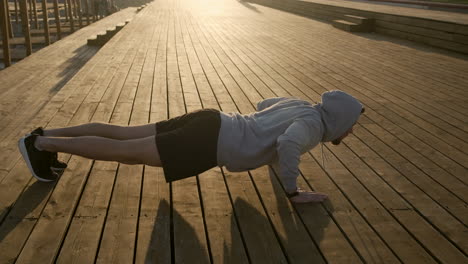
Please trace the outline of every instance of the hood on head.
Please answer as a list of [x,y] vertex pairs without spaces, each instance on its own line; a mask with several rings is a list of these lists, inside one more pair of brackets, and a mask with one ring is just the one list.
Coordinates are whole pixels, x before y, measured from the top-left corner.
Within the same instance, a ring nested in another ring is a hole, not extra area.
[[323,142],[333,141],[341,136],[356,123],[361,113],[363,106],[359,101],[352,96],[342,91],[336,90],[333,91],[329,91],[322,94],[322,101],[320,105],[322,120],[325,126],[325,132],[322,138]]

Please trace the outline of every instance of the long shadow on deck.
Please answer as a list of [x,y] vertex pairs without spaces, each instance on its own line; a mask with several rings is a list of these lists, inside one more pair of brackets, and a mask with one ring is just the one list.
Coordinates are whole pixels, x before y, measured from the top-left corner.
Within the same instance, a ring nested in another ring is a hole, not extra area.
[[[145,263],[165,263],[171,260],[171,257],[175,260],[176,263],[188,263],[196,259],[196,263],[211,263],[206,253],[207,250],[198,238],[194,228],[179,214],[177,210],[172,210],[173,217],[173,221],[177,221],[179,230],[178,231],[179,234],[184,234],[182,238],[172,238],[175,239],[179,239],[178,244],[182,246],[182,250],[190,251],[190,256],[184,256],[179,252],[175,252],[170,248],[174,245],[174,241],[171,241],[170,233],[167,229],[170,225],[171,218],[169,218],[170,206],[167,200],[161,200],[157,210],[158,214],[157,214],[151,235],[151,237],[145,259]],[[175,256],[170,255],[174,254]]]
[[73,52],[75,55],[62,64],[63,70],[58,76],[63,78],[59,82],[54,85],[49,91],[51,93],[55,93],[59,91],[63,86],[65,86],[68,81],[72,79],[89,60],[99,51],[99,47],[87,46],[89,45],[84,45],[77,49]]
[[[40,211],[30,217],[26,217],[37,208],[49,195],[55,184],[45,183],[36,181],[24,191],[19,199],[15,202],[14,207],[11,211],[5,210],[0,217],[0,242],[2,242],[12,231],[16,229],[15,233],[18,232],[30,232],[34,223],[40,215]],[[19,241],[13,238],[14,236],[9,238],[8,244],[14,244],[17,246],[22,247],[25,241]],[[11,256],[12,260],[18,256]],[[11,252],[3,252],[6,254],[11,254]],[[18,236],[26,238],[28,236]],[[17,226],[22,226],[21,228],[17,228]]]
[[[329,199],[322,203],[293,204],[294,210],[302,222],[297,222],[289,210],[287,204],[289,201],[284,198],[284,190],[279,183],[279,178],[273,169],[270,166],[269,170],[269,174],[272,184],[277,180],[278,184],[273,184],[274,193],[278,204],[277,209],[281,217],[283,225],[293,222],[297,225],[304,225],[305,228],[309,236],[313,241],[318,251],[322,251],[319,247],[324,237],[324,230],[330,224],[331,216],[327,214],[333,214],[334,208]],[[288,232],[285,240],[285,244],[293,243],[295,240]],[[312,245],[310,245],[312,251],[313,250]],[[283,227],[288,230],[287,226]],[[304,188],[306,186],[298,186]],[[318,258],[317,262],[321,261]],[[289,247],[294,247],[294,243],[293,245]],[[300,174],[299,177],[303,177]],[[313,215],[313,218],[309,217]],[[285,245],[286,248],[289,246]]]
[[[236,231],[247,232],[238,228],[247,225],[264,224],[270,227],[265,227],[275,232],[278,241],[273,243],[278,243],[282,245],[283,253],[287,259],[290,250],[297,246],[298,240],[295,235],[298,230],[303,230],[303,226],[313,242],[309,244],[301,247],[313,247],[309,250],[316,251],[315,257],[317,260],[322,259],[319,246],[324,236],[324,230],[329,225],[331,218],[325,211],[322,204],[311,204],[294,206],[302,221],[298,221],[297,215],[291,213],[290,208],[286,203],[288,202],[280,185],[277,182],[273,184],[278,207],[276,212],[280,216],[282,226],[273,226],[270,220],[269,212],[261,213],[248,202],[242,199],[236,199],[232,205],[235,211],[249,216],[248,222],[244,219],[236,219],[236,214],[232,212],[230,224],[231,241],[223,241],[223,251],[224,263],[231,263],[237,254],[249,254],[252,262],[252,254],[259,256],[263,254],[258,252],[249,252],[250,248],[245,248],[249,245],[262,241],[263,234],[254,234],[257,239],[245,241],[245,233],[243,240],[234,239]],[[145,259],[145,263],[158,263],[173,259],[177,263],[188,263],[196,258],[196,263],[210,263],[205,246],[199,239],[196,232],[190,223],[183,218],[176,210],[172,211],[172,221],[177,221],[178,230],[177,233],[183,234],[183,238],[169,237],[171,236],[167,229],[170,225],[169,213],[171,209],[167,200],[161,200],[159,203],[155,220]],[[174,242],[170,239],[183,239],[183,241],[176,241],[180,248],[170,249],[174,246]],[[333,212],[333,206],[327,204],[328,213]],[[283,229],[287,233],[278,232],[277,228]],[[208,246],[212,247],[213,240],[209,240]],[[190,256],[186,255],[180,255],[184,252],[190,252]],[[213,236],[208,229],[208,237]],[[304,218],[304,214],[310,216]],[[304,224],[303,221],[310,221]],[[314,244],[317,249],[313,249]],[[295,259],[299,258],[296,254]],[[239,221],[245,221],[240,224]]]

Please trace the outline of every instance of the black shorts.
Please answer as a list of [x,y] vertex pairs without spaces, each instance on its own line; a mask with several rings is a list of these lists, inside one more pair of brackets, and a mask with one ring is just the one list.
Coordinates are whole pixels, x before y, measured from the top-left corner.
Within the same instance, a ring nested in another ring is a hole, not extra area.
[[220,111],[213,109],[204,109],[192,112],[167,120],[156,123],[156,142],[163,168],[165,177],[167,182],[178,180],[199,174],[216,166],[217,166],[217,148],[218,136],[221,124]]

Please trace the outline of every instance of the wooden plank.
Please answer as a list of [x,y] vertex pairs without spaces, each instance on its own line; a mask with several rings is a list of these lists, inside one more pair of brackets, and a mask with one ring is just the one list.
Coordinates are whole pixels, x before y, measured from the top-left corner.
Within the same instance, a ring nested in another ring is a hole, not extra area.
[[[198,182],[200,190],[201,202],[203,206],[205,223],[208,237],[212,262],[244,263],[249,262],[240,233],[239,229],[221,172],[218,168],[199,175]],[[181,26],[181,32],[183,41],[184,49],[180,48],[179,57],[184,59],[179,61],[179,67],[182,72],[186,72],[191,71],[193,80],[183,78],[184,90],[186,101],[186,105],[193,105],[187,109],[195,108],[200,104],[199,99],[205,108],[219,108],[214,95],[210,88],[198,59],[194,53],[193,45],[189,35],[186,29],[186,21],[182,19],[178,21]],[[198,100],[196,93],[201,96]],[[196,90],[194,90],[196,84]]]
[[[376,62],[372,66],[367,68],[375,69],[385,69],[380,71],[378,75],[384,77],[389,75],[391,81],[407,87],[407,90],[413,90],[413,93],[421,94],[421,97],[418,97],[419,100],[425,100],[430,102],[429,99],[425,99],[425,95],[429,91],[433,92],[442,98],[452,98],[447,94],[447,90],[453,90],[445,84],[441,90],[441,85],[435,85],[433,82],[440,83],[442,79],[436,79],[432,82],[428,82],[427,80],[432,78],[431,74],[426,73],[427,77],[422,77],[412,72],[420,71],[419,66],[415,69],[402,69],[401,65],[397,68],[388,68],[393,64],[395,64],[384,58],[374,59],[374,57],[382,57],[381,53],[376,53],[372,56],[364,57],[358,53],[355,55],[361,57],[370,63],[371,62]],[[390,75],[385,72],[390,69],[406,81],[402,82],[396,79],[394,75]],[[347,58],[349,53],[341,53],[340,60],[350,61],[352,64],[355,59],[348,60]],[[346,67],[347,70],[358,68],[366,68],[362,64],[355,64],[352,68]],[[371,77],[377,74],[371,72],[371,76],[367,75],[366,78],[373,78]],[[440,66],[434,65],[434,68],[440,69]],[[326,54],[326,56],[336,56],[333,54]],[[422,89],[427,91],[423,92],[417,92]],[[380,65],[388,65],[389,67],[383,67]],[[449,108],[454,107],[450,105],[445,106]],[[447,113],[452,116],[453,111]],[[449,81],[444,79],[443,82],[447,83]],[[416,61],[422,60],[419,57]],[[423,68],[428,68],[425,64]],[[422,81],[417,84],[418,80]],[[306,53],[310,53],[309,49]],[[398,86],[395,87],[397,90]]]
[[[307,233],[303,225],[292,224],[300,221],[292,211],[292,207],[288,206],[286,200],[278,197],[278,189],[282,189],[276,184],[276,191],[272,191],[268,186],[268,180],[266,177],[265,167],[264,169],[251,172],[256,187],[262,197],[262,201],[267,211],[270,220],[273,224],[278,234],[279,239],[282,243],[289,260],[293,262],[303,261],[308,262],[319,262],[324,261],[320,252],[315,248],[310,246],[315,244]],[[236,81],[240,84],[244,92],[247,93],[249,89],[256,89],[252,86],[242,82],[243,76],[228,60],[222,52],[215,48],[218,56]],[[357,255],[351,253],[347,258],[357,257]],[[276,200],[272,199],[273,193],[277,194]],[[292,218],[287,217],[292,214]],[[315,243],[320,243],[320,240]]]
[[[29,178],[30,182],[25,186],[25,190],[21,197],[15,201],[14,207],[8,212],[8,217],[1,223],[0,230],[0,239],[1,237],[0,248],[3,254],[0,254],[0,261],[3,263],[14,263],[25,242],[41,215],[42,210],[47,202],[56,184],[45,184]],[[26,174],[28,173],[27,169],[21,173]]]
[[[363,124],[363,127],[374,135],[379,135],[379,139],[383,141],[386,145],[399,153],[402,157],[406,159],[406,163],[410,163],[425,174],[429,176],[429,180],[433,179],[435,181],[444,188],[451,192],[460,199],[464,201],[468,200],[466,189],[467,187],[459,180],[452,175],[451,175],[425,157],[390,133],[383,128],[375,124],[371,123],[372,124]],[[403,162],[399,162],[398,166],[401,170],[405,167]],[[391,155],[385,159],[391,161]],[[372,147],[378,151],[380,149]],[[455,205],[456,203],[450,205],[450,207]],[[418,172],[421,178],[422,175]]]
[[[51,217],[41,217],[31,235],[26,243],[21,255],[19,257],[18,261],[28,261],[29,258],[42,259],[47,262],[47,260],[53,260],[60,244],[56,239],[57,236],[62,237],[69,222],[70,218],[79,196],[75,196],[80,193],[83,186],[83,179],[87,178],[82,176],[88,171],[91,165],[91,161],[80,158],[73,157],[69,164],[67,171],[61,178],[57,187],[51,197],[52,201],[54,199],[60,200],[60,203],[50,203],[46,205],[45,209],[46,216],[51,215]],[[85,111],[79,111],[80,113],[74,116],[74,120],[81,122],[89,116],[89,112]],[[37,245],[41,245],[40,248],[47,247],[55,248],[55,250],[39,251],[35,251]],[[57,121],[64,120],[57,116],[50,125],[57,125]],[[76,170],[70,168],[70,163],[77,164]],[[76,185],[72,192],[66,188]],[[105,89],[108,85],[102,85],[100,89]],[[48,234],[58,232],[53,236]],[[88,108],[94,111],[96,108]],[[111,61],[105,60],[106,64]],[[93,91],[95,94],[100,92]],[[69,170],[70,174],[66,174]],[[108,75],[107,78],[112,77]],[[65,184],[60,187],[62,183]],[[55,210],[62,210],[58,212]],[[57,219],[57,213],[59,216]]]
[[[337,157],[350,172],[354,174],[357,180],[371,192],[374,197],[393,215],[400,224],[404,227],[429,251],[440,261],[449,263],[453,262],[457,263],[464,260],[464,255],[452,243],[455,242],[461,243],[458,245],[466,250],[466,243],[464,243],[462,238],[456,236],[451,229],[444,227],[445,224],[451,225],[457,230],[462,230],[464,226],[451,216],[429,198],[415,188],[410,183],[406,186],[402,186],[405,184],[399,176],[398,181],[392,181],[390,177],[380,178],[369,168],[350,150],[344,147],[336,147],[332,150]],[[393,170],[382,170],[383,174],[391,175],[395,173]],[[448,234],[452,233],[452,242],[443,234]],[[434,212],[438,216],[430,217]],[[441,227],[440,233],[436,227]],[[412,195],[403,195],[407,193]]]
[[[9,124],[5,119],[1,119],[4,124],[8,124],[1,128],[6,128],[10,129],[16,126],[20,125],[24,126],[29,121],[25,122],[22,118],[26,118],[30,115],[34,115],[34,111],[27,111],[28,109],[23,106],[16,104],[12,104],[16,99],[10,99],[5,94],[2,96],[2,100],[5,99],[5,102],[13,107],[10,111],[21,111],[25,113],[29,113],[22,116],[18,116],[13,119],[14,123]],[[53,78],[47,78],[44,76],[43,82],[36,82],[33,89],[30,89],[23,92],[23,95],[35,96],[37,98],[44,96],[42,90],[45,86],[48,89],[54,85],[56,85],[57,80]],[[9,136],[11,141],[7,143],[6,141],[1,143],[10,144],[11,149],[16,149],[16,142],[17,134],[11,135],[5,131],[10,131],[8,130],[2,130],[2,137]],[[58,61],[57,67],[53,67],[54,63],[51,63],[50,67],[56,70],[65,74],[65,72],[59,66],[62,61]],[[41,105],[43,102],[39,100],[35,100],[28,103],[29,107]],[[20,90],[11,90],[13,98],[22,91]],[[9,155],[4,157],[8,159],[15,159],[20,156],[13,156]],[[47,54],[42,54],[42,52],[38,52],[37,56],[41,55],[47,56]],[[93,54],[87,53],[82,54],[89,57]],[[77,69],[71,68],[72,73],[77,71]],[[29,86],[25,86],[20,89],[27,89]],[[32,91],[35,91],[35,95],[31,94]],[[19,107],[20,110],[12,110]],[[28,130],[32,128],[22,128]],[[85,48],[88,50],[92,50],[94,49]],[[116,37],[117,40],[120,37]]]
[[[97,253],[102,228],[104,224],[111,195],[112,189],[114,185],[117,168],[117,164],[108,162],[95,162],[76,212],[74,216],[58,257],[56,261],[60,263],[79,262],[87,262],[94,261]],[[125,56],[125,60],[119,68],[115,78],[112,81],[108,90],[99,104],[93,118],[93,122],[102,122],[109,121],[111,114],[118,113],[116,118],[111,119],[115,124],[126,125],[128,121],[131,111],[131,104],[122,104],[123,107],[116,108],[117,101],[122,99],[119,95],[123,92],[121,87],[123,87],[133,61],[135,57],[136,51],[132,51]],[[89,230],[89,232],[83,232],[82,230]],[[125,101],[129,98],[123,98]],[[129,44],[134,43],[132,40]]]
[[[340,87],[340,85],[335,86],[338,87]],[[342,83],[341,86],[343,85]],[[334,77],[335,77],[335,76],[334,75]]]
[[[329,255],[330,259],[325,260],[326,256],[323,252],[321,252],[318,246],[322,241],[324,230],[331,219],[325,214],[323,218],[318,217],[314,220],[321,224],[314,230],[307,230],[300,218],[295,212],[292,205],[284,194],[284,191],[276,178],[271,173],[269,177],[268,167],[263,167],[250,172],[255,187],[259,193],[263,204],[274,227],[287,255],[289,261],[293,263],[324,263],[327,261],[332,261],[332,255],[337,255],[336,252]],[[361,262],[355,252],[349,247],[344,246],[342,253],[346,255],[347,260],[357,263]]]
[[[25,69],[19,69],[17,65],[16,70],[6,71],[1,71],[0,76],[4,81],[0,87],[3,92],[7,88],[11,91],[19,91],[23,89],[26,91],[32,90],[30,86],[25,83],[31,79],[35,79],[33,87],[36,87],[37,80],[44,78],[50,78],[51,74],[48,70],[53,69],[57,70],[58,65],[60,71],[56,74],[60,76],[60,73],[63,72],[63,66],[69,58],[80,58],[80,56],[76,57],[75,50],[83,50],[82,46],[86,44],[86,38],[98,33],[102,28],[106,28],[111,25],[124,21],[125,19],[133,17],[135,9],[129,8],[115,14],[112,16],[101,21],[74,34],[68,38],[69,41],[55,43],[54,48],[45,48],[36,53],[33,60],[27,62],[21,62]],[[24,73],[39,66],[40,65],[44,70],[33,75]],[[65,51],[69,52],[69,57],[64,55]],[[50,56],[56,58],[55,60],[49,60]],[[18,78],[18,74],[23,77]],[[56,56],[59,54],[62,56]]]
[[456,254],[455,253],[455,255],[456,255]]
[[[341,255],[337,252],[343,252],[343,246],[345,248],[348,243],[345,241],[337,241],[335,237],[340,236],[337,228],[333,229],[334,224],[332,227],[328,227],[327,230],[330,230],[333,238],[333,242],[328,243],[324,241],[322,242],[319,244],[324,244],[323,242],[327,245],[331,244],[334,248],[335,247],[341,251],[337,251],[329,250],[328,248],[329,246],[325,247],[325,256],[331,259],[333,259],[340,256]],[[312,212],[308,212],[311,210],[302,210],[302,214],[304,214],[304,217],[309,219],[312,221],[307,221],[305,225],[309,225],[310,230],[314,230],[314,226],[310,226],[313,222],[315,221],[309,218],[316,215],[318,215]],[[323,224],[321,228],[317,232],[313,233],[315,238],[319,241],[321,240],[321,232],[323,232]],[[383,253],[384,257],[391,259],[391,255],[389,256],[385,256],[385,253]],[[349,254],[344,254],[347,256],[353,256],[353,253]],[[217,40],[222,40],[220,36],[216,37]],[[257,186],[262,186],[262,184],[257,184]],[[367,253],[367,250],[363,250],[363,252]],[[259,176],[254,176],[254,180],[255,179]],[[263,195],[264,197],[268,197],[268,195]],[[370,244],[376,245],[375,241],[374,243]],[[337,246],[338,244],[342,247]],[[235,46],[237,45],[233,45],[231,46]],[[338,231],[338,235],[336,232]],[[329,222],[330,220],[326,221]],[[343,236],[342,239],[344,239]],[[365,257],[367,257],[366,254]]]
[[[96,261],[99,263],[105,263],[114,262],[125,263],[132,262],[134,258],[136,236],[137,231],[140,201],[140,196],[142,185],[143,169],[143,165],[130,165],[120,164],[117,174],[114,190],[110,203]],[[125,102],[116,106],[118,107],[123,105],[127,107],[116,110],[124,115],[128,114],[130,125],[134,125],[148,122],[149,114],[149,108],[151,97],[144,96],[151,92],[151,86],[143,85],[139,80],[152,78],[152,72],[154,68],[154,60],[155,54],[147,49],[154,37],[156,29],[152,27],[147,27],[138,34],[135,41],[139,44],[137,54],[126,82],[124,89],[134,93],[130,96],[121,97]],[[141,24],[148,23],[146,19],[141,19]],[[144,108],[140,110],[135,110],[140,107]]]
[[200,65],[196,68],[195,77],[197,81],[205,82],[204,78],[199,76],[203,73],[205,77],[211,88],[211,91],[205,88],[203,93],[209,94],[212,93],[214,94],[222,110],[226,112],[237,111],[237,108],[232,99],[230,95],[220,78],[217,74],[208,57],[204,51],[202,44],[198,38],[197,34],[192,26],[188,26],[187,29],[191,37],[193,48],[189,54],[189,58],[193,58],[197,57],[200,63]]
[[[366,219],[398,256],[403,262],[410,261],[419,261],[424,260],[428,262],[436,262],[432,258],[418,242],[398,222],[394,220],[392,216],[353,176],[334,156],[328,153],[327,168],[327,172],[335,183],[338,185],[352,203]],[[392,210],[404,209],[411,210],[407,206],[394,203]]]
[[[37,121],[31,121],[36,111],[40,110],[42,108],[47,104],[46,100],[38,95],[35,101],[19,101],[21,100],[12,101],[12,103],[23,103],[22,108],[16,112],[17,116],[7,116],[7,118],[2,119],[5,125],[3,131],[2,140],[1,144],[4,148],[13,150],[17,148],[16,143],[17,138],[27,133]],[[13,166],[19,157],[19,153],[15,153],[15,155],[4,153],[0,154],[0,158],[2,161],[2,167],[9,169]],[[37,85],[39,89],[44,87],[44,86],[48,88],[56,84],[56,79],[50,78],[38,83]],[[78,70],[72,68],[72,74]],[[11,108],[17,108],[17,105],[11,105]],[[28,111],[28,107],[30,107],[33,111]],[[93,54],[87,54],[88,57]]]
[[199,29],[195,28],[194,31],[199,35],[199,40],[204,47],[206,55],[212,66],[226,88],[227,89],[232,101],[236,104],[237,108],[240,112],[247,113],[251,111],[252,107],[248,101],[247,96],[251,96],[252,99],[257,101],[261,98],[258,94],[254,92],[247,95],[243,93],[239,86],[232,77],[221,62],[205,39],[200,36],[203,36]]
[[[301,248],[292,248],[291,225],[282,226],[283,222],[300,224],[294,228],[308,232],[305,240],[319,242],[316,246],[327,262],[347,261],[346,256],[354,256],[354,262],[383,262],[458,261],[465,246],[459,228],[466,216],[462,207],[465,194],[463,182],[452,174],[462,177],[460,167],[448,168],[455,161],[447,157],[449,148],[434,153],[445,158],[439,165],[431,155],[435,148],[425,148],[421,155],[418,148],[426,146],[420,139],[420,131],[437,129],[426,133],[439,141],[440,134],[454,125],[461,129],[451,131],[448,138],[438,142],[455,144],[463,138],[462,130],[464,112],[462,103],[463,87],[441,79],[442,86],[455,90],[440,98],[441,89],[434,90],[434,99],[444,100],[442,105],[432,108],[430,99],[423,98],[408,106],[409,98],[396,105],[382,107],[378,104],[395,103],[398,96],[407,95],[417,100],[418,94],[437,86],[419,87],[442,75],[424,69],[405,69],[410,58],[418,58],[417,54],[391,64],[392,70],[379,77],[358,75],[377,73],[385,69],[374,64],[353,66],[350,60],[361,60],[363,56],[343,53],[331,44],[315,44],[314,39],[320,31],[307,20],[289,17],[262,20],[272,14],[267,10],[262,18],[239,4],[243,24],[237,19],[217,17],[194,10],[182,14],[175,3],[164,2],[158,12],[171,13],[169,37],[169,74],[166,74],[166,45],[160,54],[148,49],[147,60],[156,60],[156,65],[144,64],[142,74],[135,74],[128,83],[139,83],[121,92],[121,99],[135,92],[138,98],[131,114],[133,122],[145,122],[150,111],[154,121],[167,118],[167,108],[173,113],[209,106],[230,111],[251,111],[254,101],[268,96],[292,94],[308,100],[318,99],[320,92],[330,89],[344,88],[364,96],[371,112],[365,115],[362,133],[348,141],[351,149],[332,149],[339,159],[326,162],[329,177],[313,159],[320,160],[319,151],[303,160],[300,168],[308,182],[299,179],[299,183],[330,194],[330,202],[320,206],[297,208],[288,204],[276,179],[270,180],[263,169],[252,172],[253,179],[247,174],[238,174],[246,180],[237,185],[238,177],[229,179],[217,170],[210,171],[191,182],[183,182],[176,191],[178,208],[185,208],[181,197],[188,197],[195,208],[195,214],[186,209],[173,211],[180,235],[196,240],[191,255],[201,255],[203,260],[213,262],[235,260],[232,254],[239,252],[240,262],[269,261],[261,258],[262,252],[252,258],[252,250],[260,247],[266,237],[259,233],[258,244],[252,245],[253,235],[245,231],[258,232],[252,218],[265,226],[278,255],[274,262],[296,260]],[[123,220],[129,227],[116,232],[127,232],[124,237],[130,247],[120,251],[100,249],[110,255],[122,254],[122,261],[169,262],[178,258],[170,254],[170,187],[163,181],[162,169],[136,169],[143,178],[143,190],[133,185],[131,193],[141,193],[140,219],[135,215]],[[46,220],[37,219],[45,205],[48,213],[62,212],[45,203],[49,196],[42,191],[35,195],[41,201],[31,214],[20,213],[22,206],[32,206],[29,190],[32,182],[26,172],[13,167],[14,172],[3,176],[0,169],[0,185],[24,192],[17,204],[2,211],[17,218],[5,219],[0,229],[0,252],[8,243],[9,260],[14,259],[31,233],[31,241],[26,242],[28,249],[37,239],[37,228],[42,229]],[[39,115],[40,122],[49,112],[53,117],[50,126],[68,122],[72,118],[74,123],[86,122],[91,117],[105,121],[105,115],[113,110],[111,101],[116,101],[117,91],[111,91],[102,84],[94,86],[97,91],[71,93],[69,84]],[[101,215],[95,221],[92,207],[84,207],[93,199],[83,193],[74,221],[55,222],[61,229],[64,225],[66,233],[57,232],[54,243],[78,241],[75,247],[62,244],[60,262],[68,262],[67,253],[77,249],[83,253],[81,260],[94,260],[104,219]],[[114,167],[105,168],[95,163],[84,192],[101,192],[92,178],[104,173],[106,183],[112,184]],[[115,108],[113,119],[125,118],[134,103],[131,96]],[[106,191],[99,196],[100,212],[105,212],[111,186],[106,186]],[[443,72],[453,69],[455,78],[459,73],[458,66],[444,67],[450,60],[439,58]],[[416,82],[407,81],[409,77],[396,70],[399,66],[420,77]],[[429,112],[449,104],[454,95],[460,95],[453,105],[436,115]],[[82,83],[91,87],[96,78],[90,75],[89,80],[74,81],[74,90]],[[103,65],[95,71],[119,71],[125,66],[113,64],[109,70]],[[231,199],[244,190],[247,194],[237,196],[250,197],[254,203]],[[416,120],[418,130],[408,132],[401,128]],[[14,127],[8,125],[5,140],[14,140]],[[389,59],[373,49],[369,54],[375,54],[375,61]],[[405,118],[405,122],[387,118],[393,112]],[[336,33],[320,35],[331,42],[336,41]],[[124,52],[113,38],[114,54]],[[40,95],[40,90],[30,91],[23,89],[28,96]],[[13,198],[16,191],[3,195],[1,201]],[[221,191],[210,196],[212,186],[218,186]],[[399,88],[388,92],[383,90],[393,84]],[[398,54],[402,49],[393,47],[388,51]],[[60,193],[65,186],[61,184],[53,193]],[[462,161],[465,157],[462,151],[455,159]],[[170,86],[178,89],[167,92],[167,78]],[[297,30],[285,28],[298,22]],[[432,238],[443,247],[437,250]],[[72,158],[73,169],[80,165]],[[447,119],[442,119],[443,115],[452,110]],[[416,255],[412,256],[411,246],[416,248]],[[109,216],[110,230],[115,226]],[[397,76],[406,76],[402,80],[394,81]],[[142,17],[152,13],[145,9]],[[293,42],[294,34],[302,36]],[[444,220],[454,225],[443,226]],[[181,195],[181,189],[190,193]],[[72,214],[68,210],[65,218]],[[235,209],[230,208],[232,200]]]
[[[29,263],[32,261],[40,261],[44,263],[50,263],[53,261],[59,242],[56,235],[61,236],[65,230],[59,230],[68,224],[69,216],[73,211],[73,204],[77,202],[78,194],[84,183],[83,181],[90,165],[92,161],[79,158],[72,158],[68,164],[67,172],[63,174],[39,219],[34,229],[26,243],[17,260],[17,263]],[[44,251],[44,248],[49,248],[50,250]]]
[[[460,217],[464,218],[461,221],[447,212],[448,204],[444,206],[436,201],[432,200],[430,196],[422,190],[429,189],[433,186],[440,187],[436,182],[422,182],[419,184],[415,184],[410,180],[414,179],[411,174],[405,176],[397,171],[396,168],[389,165],[380,157],[362,142],[368,142],[367,137],[362,138],[359,140],[355,137],[351,137],[346,141],[346,145],[363,161],[393,189],[397,191],[404,199],[413,205],[419,213],[450,241],[452,241],[466,251],[467,244],[458,230],[463,230],[463,225],[466,221],[467,214],[460,213]],[[454,204],[450,204],[455,209],[459,209],[463,207],[463,201],[456,199],[449,193],[440,192],[439,196],[447,197]],[[447,250],[446,253],[451,251]]]
[[[11,171],[8,176],[0,184],[1,188],[10,191],[2,191],[1,194],[5,195],[1,197],[5,207],[0,208],[2,213],[15,201],[25,186],[31,178],[31,177],[26,166],[23,166],[23,163],[16,163],[15,167]],[[35,119],[37,123],[33,123],[33,125],[40,126],[48,123],[53,116],[55,120],[59,119],[55,115],[57,111],[64,105],[65,101],[71,112],[74,111],[72,107],[77,104],[71,104],[71,100],[66,101],[71,95],[72,93],[88,91],[93,87],[93,81],[87,86],[83,85],[81,90],[75,89],[79,85],[79,78],[75,78],[74,80],[78,81],[69,83],[70,90],[64,89],[59,93],[52,100],[42,111],[37,114]],[[69,118],[58,125],[66,125]],[[99,74],[94,70],[96,80]],[[19,133],[16,137],[20,136],[26,132],[25,130],[24,133]],[[94,69],[94,67],[90,67],[90,71]],[[82,76],[86,76],[85,72]]]
[[[177,263],[184,263],[189,262],[194,259],[201,263],[209,263],[211,258],[205,231],[203,215],[197,183],[197,179],[193,177],[188,178],[171,183],[172,191],[173,219],[174,241],[174,261]],[[199,98],[196,106],[197,98],[187,92],[195,88],[191,74],[185,63],[178,58],[184,55],[179,53],[183,48],[183,43],[180,37],[180,30],[175,16],[171,15],[169,19],[169,25],[167,49],[167,66],[169,117],[175,117],[200,107]],[[191,102],[193,105],[186,105],[186,102]]]
[[[305,180],[299,179],[301,186],[313,186],[316,191],[328,194],[329,198],[329,202],[325,203],[324,207],[328,214],[333,216],[334,221],[347,238],[351,241],[352,244],[366,262],[400,263],[401,260],[378,232],[373,227],[347,197],[347,195],[327,175],[321,166],[309,155],[302,155],[301,160],[300,169]],[[315,216],[308,207],[307,210],[299,208],[300,215],[305,218],[310,218]],[[324,243],[335,245],[333,240],[324,240]],[[306,222],[312,225],[316,222],[312,220]]]
[[242,239],[235,213],[234,213],[228,192],[226,188],[221,170],[217,168],[199,175],[199,181],[205,214],[205,218],[213,261],[215,263],[248,263],[248,258],[247,253]]
[[[424,252],[424,250],[416,244],[413,244],[413,246],[417,248],[419,247],[419,251],[421,255],[422,259],[425,255],[428,260],[432,258],[428,255],[428,254]],[[402,234],[403,234],[407,231],[403,231],[399,225],[392,224],[392,228],[394,228],[397,230],[399,229]],[[386,233],[393,238],[390,238],[396,242],[397,242],[396,238],[394,235],[394,233]],[[401,251],[402,250],[404,251],[408,248],[405,246],[399,246]],[[409,252],[404,252],[405,256],[410,258],[413,256],[410,256]],[[277,71],[282,72],[281,68],[277,67],[275,67]],[[382,207],[380,210],[380,211],[384,212],[385,211]],[[274,63],[270,63],[271,66],[275,66]],[[294,83],[298,83],[292,79],[290,80],[294,82]],[[392,218],[388,215],[384,217],[388,217]],[[375,199],[374,202],[372,203],[375,203]],[[370,201],[367,202],[370,203]],[[367,198],[370,199],[372,198]]]
[[[135,262],[139,263],[171,263],[171,217],[170,184],[166,183],[164,177],[162,168],[150,167],[146,166],[143,181],[143,187],[141,197],[140,218],[139,216],[136,252]],[[166,67],[166,48],[168,24],[167,15],[165,12],[162,16],[160,39],[157,48],[156,60],[153,77],[153,84],[150,122],[156,122],[167,118],[167,90]]]
[[[305,33],[306,29],[306,28],[301,29],[303,28],[299,28],[297,29],[302,31],[302,29]],[[382,63],[387,63],[388,59],[387,61],[382,61]],[[372,58],[368,58],[371,60],[372,60]],[[414,69],[417,70],[421,70],[419,69]],[[331,34],[326,34],[329,35]],[[369,51],[372,52],[374,51]],[[428,67],[423,67],[426,68]]]
[[[250,259],[253,262],[260,261],[269,262],[269,260],[282,263],[287,261],[279,242],[276,238],[275,233],[270,224],[267,216],[261,205],[260,201],[247,173],[236,174],[235,180],[229,180],[231,173],[228,173],[225,178],[228,187],[239,224]],[[226,86],[234,86],[234,80],[230,80],[226,82],[226,75],[220,74],[220,70],[224,73],[222,64],[216,60],[216,56],[204,39],[200,37],[201,33],[198,32],[198,29],[193,29],[197,34],[198,41],[204,46],[206,54],[202,56],[202,51],[196,51],[203,67],[210,67],[207,65],[212,64],[213,69]],[[237,100],[246,110],[252,106],[245,101]],[[257,224],[255,226],[249,225],[252,222]],[[230,94],[232,95],[231,89],[227,88]],[[216,96],[218,97],[217,90],[214,90]],[[259,237],[255,234],[261,234],[262,238]],[[237,90],[236,94],[242,96]],[[244,180],[237,179],[242,176]],[[261,243],[258,239],[262,239]]]
[[279,263],[287,263],[287,259],[273,229],[263,208],[248,173],[232,173],[224,171],[225,178],[238,221],[250,259],[254,263],[268,263],[272,262]]

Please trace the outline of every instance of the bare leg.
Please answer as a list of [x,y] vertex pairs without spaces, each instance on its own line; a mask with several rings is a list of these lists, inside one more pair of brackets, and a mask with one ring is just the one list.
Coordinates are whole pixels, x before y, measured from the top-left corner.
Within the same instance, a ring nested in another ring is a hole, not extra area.
[[45,137],[37,137],[35,145],[40,149],[52,152],[62,152],[77,155],[91,159],[109,161],[115,161],[127,164],[142,164],[161,167],[161,162],[155,140],[155,135],[143,138],[127,140],[118,140],[101,137],[89,136],[65,138]]
[[89,123],[86,124],[70,127],[54,129],[50,129],[44,130],[44,136],[49,137],[70,137],[91,136],[102,137],[121,140],[127,140],[131,139],[144,138],[156,135],[156,124],[149,124],[138,126],[121,126],[109,124],[101,123]]

